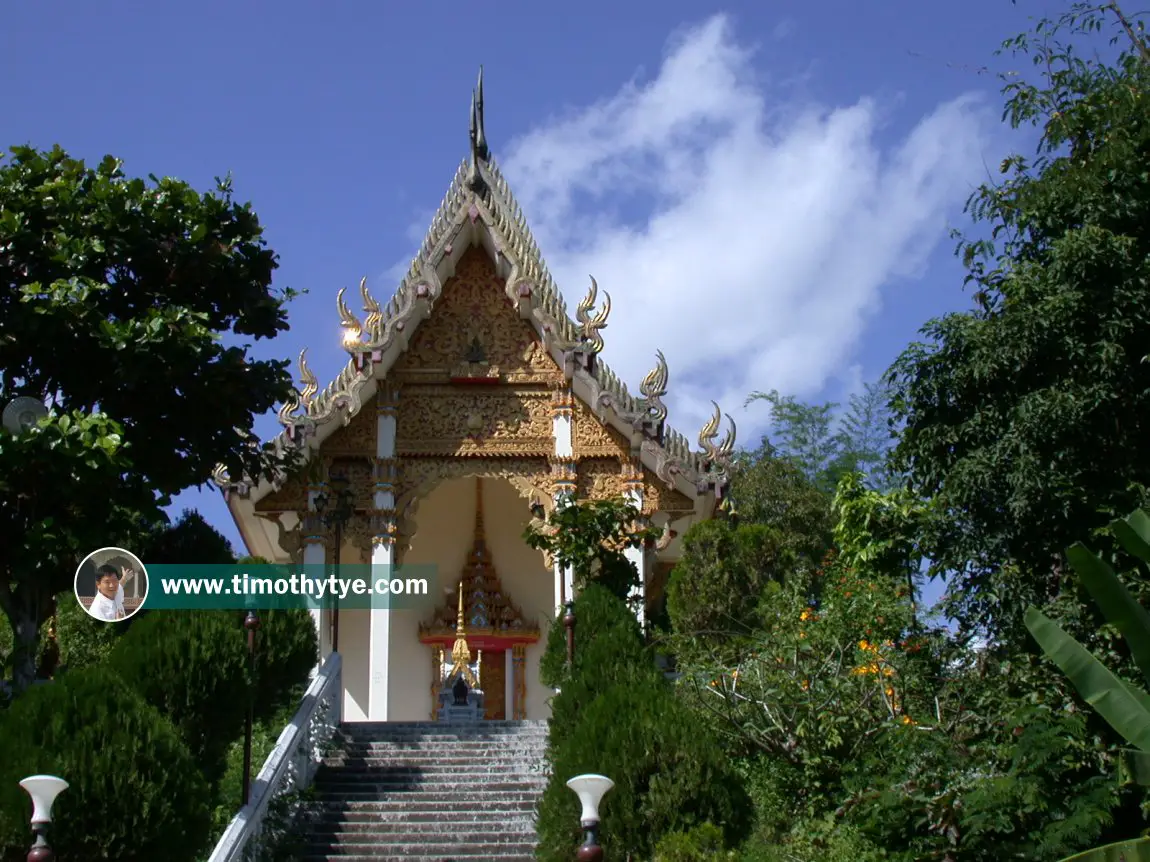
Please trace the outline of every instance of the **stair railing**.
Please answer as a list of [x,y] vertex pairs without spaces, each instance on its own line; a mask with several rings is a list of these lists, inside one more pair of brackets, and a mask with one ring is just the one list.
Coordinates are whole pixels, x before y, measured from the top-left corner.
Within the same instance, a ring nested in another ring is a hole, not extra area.
[[226,829],[207,862],[251,862],[258,859],[267,837],[265,833],[269,817],[269,806],[278,801],[286,802],[289,809],[299,808],[298,796],[310,786],[328,743],[339,726],[342,716],[342,687],[341,658],[338,653],[330,653],[309,686],[296,714],[280,735],[275,746],[252,785],[250,802],[241,809]]

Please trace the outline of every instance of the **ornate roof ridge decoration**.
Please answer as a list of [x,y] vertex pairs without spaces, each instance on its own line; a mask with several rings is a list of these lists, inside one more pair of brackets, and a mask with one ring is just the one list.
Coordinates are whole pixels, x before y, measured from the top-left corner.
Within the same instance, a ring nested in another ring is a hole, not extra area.
[[520,610],[505,593],[499,577],[490,557],[486,542],[482,492],[483,482],[481,477],[476,477],[476,516],[473,544],[461,573],[458,587],[459,603],[454,628],[451,623],[452,611],[449,601],[445,607],[436,613],[430,622],[419,627],[420,639],[446,637],[464,631],[465,622],[476,636],[506,636],[531,640],[537,639],[539,633],[536,625],[526,623]]
[[[729,430],[721,443],[714,443],[722,412],[705,423],[698,440],[701,451],[693,451],[686,437],[666,424],[669,369],[662,351],[656,351],[656,365],[640,384],[637,398],[599,356],[604,347],[602,336],[612,304],[608,294],[597,311],[599,286],[593,277],[573,320],[522,212],[489,149],[485,130],[482,68],[472,97],[469,134],[471,154],[460,164],[417,253],[390,301],[383,306],[371,295],[364,277],[358,286],[366,318],[361,322],[344,301],[345,287],[335,298],[350,362],[322,391],[306,362],[306,349],[298,357],[301,387],[277,414],[285,430],[272,442],[277,449],[304,446],[317,427],[339,417],[345,426],[363,406],[363,389],[374,376],[373,366],[394,343],[403,349],[420,320],[424,319],[443,289],[435,267],[453,248],[452,242],[468,222],[483,221],[495,243],[497,255],[511,266],[508,283],[517,301],[530,303],[530,314],[548,347],[562,352],[567,377],[580,380],[591,394],[589,401],[601,420],[609,410],[632,429],[635,454],[649,454],[657,465],[656,472],[667,483],[680,473],[694,483],[701,494],[710,491],[724,497],[734,448],[735,424],[727,414]],[[245,494],[252,482],[232,482],[221,467],[213,476],[219,486]]]

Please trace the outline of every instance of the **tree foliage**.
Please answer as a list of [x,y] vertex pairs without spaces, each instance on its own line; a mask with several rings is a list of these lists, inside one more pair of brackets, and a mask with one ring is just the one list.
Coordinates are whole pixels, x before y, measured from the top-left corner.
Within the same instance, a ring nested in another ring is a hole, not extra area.
[[253,444],[253,419],[290,396],[292,386],[285,362],[253,359],[242,339],[270,338],[287,328],[284,304],[290,293],[270,289],[276,259],[250,206],[234,201],[230,181],[218,181],[216,190],[204,194],[175,179],[131,179],[111,156],[91,168],[58,148],[45,152],[17,146],[0,171],[0,405],[21,394],[52,405],[52,416],[37,429],[18,437],[0,436],[0,607],[12,621],[20,651],[17,687],[29,682],[38,628],[50,611],[50,597],[68,588],[78,559],[110,534],[123,534],[157,517],[171,495],[209,480],[218,462],[234,474],[266,475],[278,456]]
[[138,621],[116,644],[108,658],[109,664],[178,729],[212,785],[224,771],[227,748],[241,731],[249,697],[249,671],[245,635],[239,615],[230,611],[156,612]]
[[551,512],[545,523],[533,522],[524,532],[524,539],[530,547],[546,552],[559,566],[573,569],[574,584],[577,590],[591,583],[600,584],[624,601],[634,601],[635,591],[639,585],[639,573],[625,554],[628,549],[639,548],[658,539],[661,531],[644,524],[638,508],[622,499],[565,501]]
[[785,534],[776,529],[754,524],[734,524],[726,520],[712,520],[697,525],[684,536],[681,557],[672,571],[667,589],[667,605],[680,656],[698,649],[706,650],[723,646],[734,647],[761,629],[763,621],[758,600],[770,586],[800,572],[800,558],[788,545]]
[[625,603],[602,584],[590,584],[575,601],[576,627],[575,663],[568,669],[562,627],[554,626],[540,668],[545,684],[561,686],[552,703],[548,750],[551,777],[539,807],[540,859],[571,859],[579,842],[579,803],[564,782],[574,775],[590,772],[608,775],[617,785],[603,800],[603,841],[608,853],[617,858],[647,858],[659,837],[709,822],[721,825],[733,842],[748,817],[747,798],[724,756],[706,729],[674,696],[671,688],[657,669],[634,616]]
[[148,564],[227,565],[236,561],[230,542],[195,510],[184,510],[174,522],[157,525],[142,538],[137,555]]
[[17,782],[32,774],[58,774],[70,783],[55,804],[50,843],[61,860],[91,860],[95,862],[142,862],[159,859],[186,862],[202,858],[209,838],[209,789],[189,751],[169,722],[108,667],[95,667],[67,675],[50,684],[32,687],[0,714],[0,735],[5,752],[0,761],[0,859],[24,859],[29,846],[29,799]]
[[[1000,182],[984,185],[969,198],[968,211],[982,232],[960,240],[958,249],[974,291],[975,308],[928,322],[924,342],[910,346],[890,370],[894,414],[905,425],[894,458],[915,492],[934,500],[940,516],[932,520],[925,548],[937,571],[954,573],[949,612],[965,623],[1004,637],[1025,637],[1020,625],[1025,607],[1046,602],[1059,588],[1062,563],[1049,549],[1064,547],[1143,502],[1150,479],[1150,466],[1143,454],[1150,423],[1150,179],[1145,167],[1150,154],[1149,68],[1143,43],[1127,44],[1114,63],[1095,51],[1100,31],[1114,23],[1115,4],[1075,5],[1068,14],[1004,44],[1007,51],[1032,59],[1037,75],[1007,77],[1005,117],[1014,128],[1036,128],[1041,138],[1035,158],[1014,155],[1002,161]],[[1008,586],[1000,575],[1012,562],[1024,577]]]

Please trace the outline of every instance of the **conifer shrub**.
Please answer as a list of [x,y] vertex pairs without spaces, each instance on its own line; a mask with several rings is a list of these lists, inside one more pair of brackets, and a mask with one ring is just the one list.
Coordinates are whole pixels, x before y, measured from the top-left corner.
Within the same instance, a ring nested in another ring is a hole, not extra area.
[[540,802],[538,826],[541,860],[571,860],[580,841],[580,804],[565,782],[582,773],[602,773],[616,782],[600,805],[602,842],[608,858],[650,858],[657,841],[671,833],[688,831],[709,822],[721,827],[727,847],[735,845],[745,833],[751,814],[749,801],[725,754],[700,721],[678,701],[669,685],[661,679],[649,677],[644,681],[611,686],[584,710],[561,743],[550,751],[551,777]]
[[722,857],[725,842],[722,830],[709,823],[704,823],[688,831],[669,833],[658,842],[652,862],[709,862]]
[[[607,587],[592,583],[579,592],[574,605],[575,620],[575,670],[594,664],[586,647],[593,645],[606,636],[615,638],[620,651],[615,663],[628,665],[646,661],[641,632],[634,614]],[[561,688],[570,673],[567,667],[567,634],[562,620],[563,610],[550,629],[545,651],[540,663],[540,679],[546,687]]]
[[[61,669],[73,670],[97,664],[105,660],[118,640],[137,620],[136,616],[111,625],[89,615],[76,599],[74,593],[68,592],[57,595],[55,620],[56,640],[59,651],[59,665]],[[46,639],[46,629],[41,632],[42,639]]]
[[[314,620],[306,609],[268,610],[258,612],[260,625],[256,637],[255,666],[255,716],[257,720],[267,720],[287,710],[289,717],[299,705],[308,684],[310,674],[318,661],[318,637]],[[243,647],[246,656],[246,631],[242,630],[243,613],[238,624],[243,632]]]
[[657,839],[668,833],[688,830],[707,822],[721,825],[729,842],[737,839],[748,823],[749,804],[740,782],[704,726],[675,696],[643,643],[638,623],[624,603],[604,587],[589,584],[576,600],[575,659],[573,670],[566,669],[565,631],[560,623],[553,627],[541,665],[543,683],[562,689],[553,699],[548,754],[552,776],[539,807],[540,859],[570,860],[580,840],[579,802],[565,781],[583,772],[603,773],[617,783],[602,803],[602,840],[610,858],[649,858]]
[[540,669],[541,679],[545,685],[562,689],[562,694],[552,699],[549,732],[551,745],[558,745],[574,726],[582,710],[613,685],[631,683],[660,676],[652,656],[644,646],[637,620],[624,603],[603,585],[590,584],[581,592],[575,603],[575,672],[567,670],[566,632],[560,619],[550,630]]
[[224,771],[228,747],[241,734],[249,698],[246,635],[234,611],[187,611],[172,613],[153,613],[138,621],[119,639],[109,656],[109,664],[152,705],[174,724],[191,750],[209,783],[214,785]]
[[166,862],[193,862],[207,850],[209,822],[209,791],[189,750],[171,724],[109,667],[97,666],[24,691],[0,717],[0,739],[4,742],[0,763],[0,860],[23,860],[30,843],[30,800],[17,782],[31,774],[56,774],[70,783],[54,805],[51,843],[61,862],[139,862],[162,859]]

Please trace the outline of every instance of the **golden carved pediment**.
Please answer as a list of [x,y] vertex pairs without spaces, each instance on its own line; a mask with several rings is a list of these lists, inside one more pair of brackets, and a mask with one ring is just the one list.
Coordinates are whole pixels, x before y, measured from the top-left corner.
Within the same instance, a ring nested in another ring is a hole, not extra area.
[[678,490],[667,486],[649,470],[643,469],[643,511],[649,515],[660,512],[670,515],[673,520],[695,512],[695,502],[689,497]]
[[349,424],[339,428],[320,445],[321,454],[334,456],[341,455],[354,455],[366,457],[374,457],[377,450],[377,424],[378,420],[374,395],[351,420]]
[[550,455],[554,448],[550,391],[543,389],[513,389],[509,387],[432,385],[408,388],[397,413],[397,451],[398,455]]
[[589,406],[579,399],[575,399],[574,416],[572,435],[573,450],[576,458],[630,458],[631,445],[627,438],[615,428],[600,421]]
[[510,383],[552,384],[563,380],[562,371],[547,352],[533,326],[519,316],[492,261],[483,250],[472,246],[461,258],[454,276],[448,279],[428,318],[419,325],[404,353],[398,358],[389,376],[403,382],[445,382],[453,378],[494,378]]
[[292,511],[296,512],[306,510],[307,506],[307,482],[302,474],[298,474],[287,479],[278,490],[273,491],[258,501],[254,507],[256,512],[283,512]]

